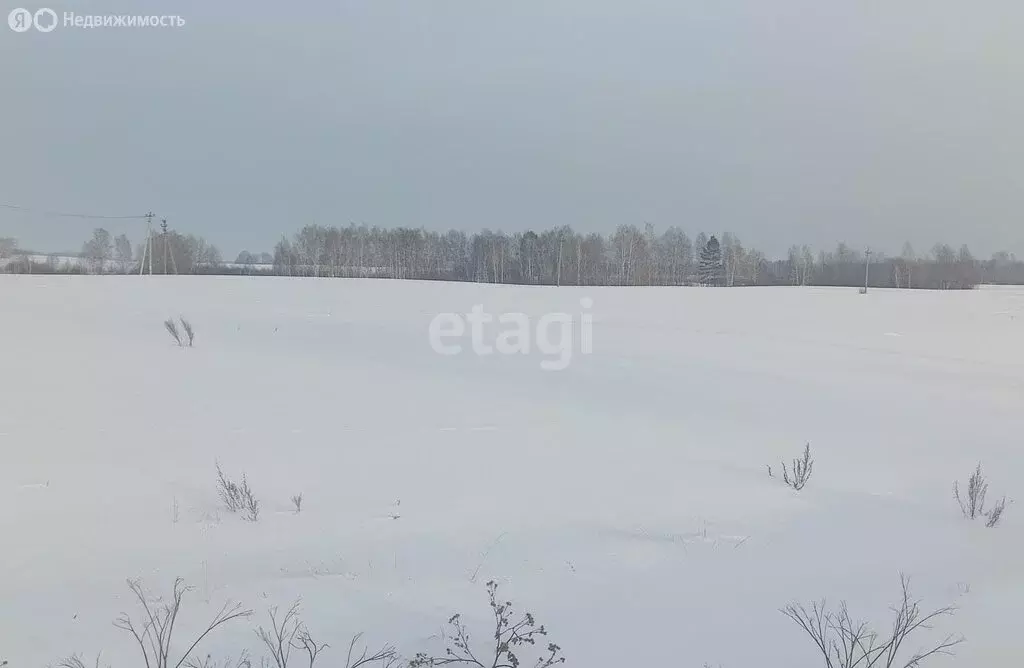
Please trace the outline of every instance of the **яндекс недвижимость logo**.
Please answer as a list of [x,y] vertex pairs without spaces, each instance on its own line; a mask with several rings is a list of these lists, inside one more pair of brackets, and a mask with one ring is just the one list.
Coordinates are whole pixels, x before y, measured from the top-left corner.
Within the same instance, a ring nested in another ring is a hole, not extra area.
[[48,8],[43,8],[33,12],[23,8],[16,8],[9,13],[8,18],[8,24],[11,29],[16,32],[25,32],[34,27],[37,31],[45,33],[51,32],[56,28],[58,20],[56,12]]
[[48,33],[54,31],[59,22],[66,28],[88,28],[145,27],[155,28],[182,27],[187,23],[180,15],[138,15],[116,14],[89,15],[66,11],[59,19],[57,12],[49,8],[43,8],[33,11],[23,8],[15,8],[8,13],[8,24],[11,30],[18,33],[25,33],[34,28],[37,32]]

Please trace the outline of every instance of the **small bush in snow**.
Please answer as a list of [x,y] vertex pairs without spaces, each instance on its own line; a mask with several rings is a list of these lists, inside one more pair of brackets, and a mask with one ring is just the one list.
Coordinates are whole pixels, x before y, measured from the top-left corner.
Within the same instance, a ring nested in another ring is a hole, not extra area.
[[196,339],[196,332],[188,321],[181,317],[181,329],[183,329],[188,340],[188,347],[191,347],[193,343]]
[[1006,501],[1005,497],[1002,497],[993,508],[985,513],[986,519],[986,527],[991,528],[995,527],[1000,521],[1003,513],[1005,509]]
[[190,322],[180,317],[181,328],[180,330],[178,324],[172,317],[164,321],[165,328],[179,347],[193,347],[195,332]]
[[166,329],[179,347],[183,347],[184,345],[182,337],[177,324],[173,319],[170,318],[164,321],[164,323]]
[[[301,656],[297,665],[307,668],[315,668],[316,662],[320,655],[329,645],[315,641],[299,618],[299,603],[297,602],[278,620],[278,608],[270,608],[269,615],[271,624],[269,629],[260,626],[256,633],[270,654],[270,662],[264,659],[261,665],[267,667],[290,668],[293,649]],[[395,648],[389,645],[385,646],[371,655],[364,649],[359,656],[354,656],[361,634],[357,634],[350,643],[343,668],[357,668],[374,664],[379,664],[381,668],[387,668],[398,664],[399,658]]]
[[296,513],[301,512],[303,497],[301,493],[291,497],[291,501]]
[[[217,485],[218,494],[227,509],[231,512],[236,512],[240,510],[242,506],[242,498],[241,487],[228,478],[224,473],[219,463],[215,463],[218,478]],[[243,485],[247,483],[243,475]]]
[[[792,469],[787,468],[786,462],[782,462],[783,480],[785,484],[798,491],[803,489],[812,474],[814,461],[811,457],[809,443],[806,443],[802,458],[794,458],[792,461]],[[768,472],[770,477],[774,477],[769,465]]]
[[952,654],[952,648],[964,641],[962,636],[949,635],[928,649],[920,649],[906,660],[898,658],[909,637],[922,629],[929,629],[931,622],[940,617],[954,614],[954,607],[943,607],[926,614],[920,610],[920,601],[912,599],[909,592],[909,579],[901,574],[902,600],[892,608],[896,618],[891,622],[888,636],[880,635],[866,622],[853,620],[844,601],[836,611],[828,610],[824,601],[812,604],[810,611],[800,604],[789,604],[781,612],[798,624],[811,639],[824,660],[824,665],[829,668],[919,668],[924,660],[932,656]]
[[181,317],[180,320],[181,324],[186,336],[189,347],[193,347],[194,337],[194,330],[190,322]]
[[984,512],[984,506],[988,485],[979,463],[974,471],[968,479],[968,487],[966,498],[962,498],[958,481],[954,481],[954,495],[960,507],[965,518],[975,519]]
[[[207,655],[202,661],[191,659],[184,664],[184,668],[253,668],[253,664],[250,660],[247,652],[243,651],[237,660],[227,659],[220,662],[214,660],[211,655]],[[265,665],[260,668],[266,668]]]
[[[149,668],[179,668],[183,666],[202,665],[192,662],[191,657],[199,643],[220,626],[233,620],[251,616],[252,610],[243,610],[240,604],[225,604],[210,623],[191,642],[173,643],[175,626],[181,607],[183,595],[192,589],[185,586],[182,579],[178,577],[174,584],[170,601],[158,605],[149,601],[138,580],[129,580],[128,585],[135,596],[142,610],[141,620],[137,624],[124,612],[115,622],[114,626],[131,634],[143,655],[143,664]],[[172,644],[188,648],[176,661],[172,656]],[[68,668],[79,668],[75,663]]]
[[[537,625],[532,615],[527,613],[515,621],[511,602],[498,603],[496,596],[497,584],[488,581],[487,586],[495,627],[483,644],[487,648],[479,661],[470,644],[469,634],[457,613],[448,620],[453,632],[443,657],[432,657],[420,652],[411,662],[404,662],[393,645],[385,645],[372,653],[361,645],[361,632],[353,637],[346,651],[344,661],[331,661],[328,665],[344,668],[419,668],[457,664],[479,668],[516,668],[521,665],[519,655],[547,634],[545,627]],[[144,668],[254,668],[248,652],[243,650],[237,659],[214,659],[209,653],[203,659],[196,656],[197,647],[220,626],[237,619],[249,617],[254,613],[236,604],[226,603],[209,624],[196,634],[179,643],[174,636],[184,594],[192,590],[177,578],[169,601],[159,597],[152,602],[145,594],[139,581],[129,579],[128,584],[143,611],[137,624],[124,612],[115,622],[115,627],[129,632],[142,653]],[[318,668],[320,656],[330,645],[315,641],[299,617],[299,605],[297,601],[282,617],[276,607],[269,610],[270,627],[259,626],[255,633],[270,655],[261,657],[259,668]],[[566,662],[558,645],[548,643],[546,648],[530,666],[534,668],[549,668]],[[90,668],[76,654],[58,664],[59,668]],[[188,648],[172,657],[173,648]],[[95,667],[99,668],[99,655]],[[0,668],[7,665],[0,661]]]
[[218,494],[227,509],[234,513],[241,512],[244,519],[254,522],[258,520],[260,512],[260,503],[249,486],[245,474],[242,475],[241,484],[236,483],[226,476],[218,462],[216,466],[217,474],[217,486]]
[[327,646],[319,644],[312,640],[304,627],[298,620],[298,605],[297,601],[279,622],[277,618],[278,611],[276,607],[270,609],[269,616],[271,623],[271,630],[266,630],[262,625],[258,629],[256,634],[270,652],[272,664],[278,668],[287,668],[292,650],[305,648],[308,653],[308,666],[312,668],[317,657]]
[[243,509],[243,518],[250,522],[254,522],[258,521],[260,513],[260,502],[251,495],[251,492],[247,492]]
[[[60,668],[90,668],[78,655],[74,654],[58,662],[57,667]],[[97,655],[92,667],[93,668],[100,668],[100,655]],[[7,662],[0,662],[0,667],[8,665]]]
[[[443,657],[432,657],[420,652],[409,664],[409,668],[422,668],[452,664],[462,664],[484,668],[491,666],[501,666],[516,667],[520,665],[520,659],[517,654],[528,646],[533,646],[539,638],[547,635],[545,626],[537,626],[532,615],[528,612],[514,622],[511,602],[499,603],[496,598],[497,584],[491,580],[487,586],[491,609],[494,617],[495,629],[489,637],[494,647],[482,655],[483,661],[477,659],[472,648],[469,634],[458,613],[449,618],[452,635]],[[565,663],[565,658],[561,656],[561,648],[553,643],[548,643],[545,652],[532,665],[536,668],[546,668]]]
[[986,511],[985,506],[986,496],[988,489],[988,482],[979,463],[969,478],[966,493],[962,495],[958,480],[954,482],[954,495],[965,518],[973,520],[982,517],[986,517],[986,526],[990,528],[995,527],[999,522],[1005,509],[1006,501],[1004,496],[994,507]]

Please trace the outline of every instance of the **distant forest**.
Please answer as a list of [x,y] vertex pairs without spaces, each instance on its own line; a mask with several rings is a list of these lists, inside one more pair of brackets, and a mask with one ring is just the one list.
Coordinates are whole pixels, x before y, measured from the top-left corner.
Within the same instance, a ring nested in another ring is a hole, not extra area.
[[771,259],[727,232],[719,236],[700,233],[693,239],[676,226],[657,234],[653,226],[623,225],[609,235],[579,233],[568,227],[511,234],[486,230],[471,234],[461,231],[436,232],[409,228],[388,229],[352,225],[340,228],[310,225],[276,244],[272,253],[241,252],[234,262],[225,262],[217,249],[201,237],[181,234],[171,229],[156,230],[148,242],[133,246],[124,234],[114,238],[104,229],[96,229],[74,261],[62,256],[42,256],[19,250],[13,239],[0,239],[0,261],[7,273],[106,273],[229,274],[332,277],[367,277],[484,282],[533,285],[706,286],[800,285],[835,286],[864,286],[883,288],[969,289],[981,284],[1024,284],[1024,263],[1011,253],[999,252],[986,259],[975,258],[966,245],[956,248],[940,242],[921,254],[905,243],[898,257],[854,248],[842,243],[827,251],[792,245],[785,258]]

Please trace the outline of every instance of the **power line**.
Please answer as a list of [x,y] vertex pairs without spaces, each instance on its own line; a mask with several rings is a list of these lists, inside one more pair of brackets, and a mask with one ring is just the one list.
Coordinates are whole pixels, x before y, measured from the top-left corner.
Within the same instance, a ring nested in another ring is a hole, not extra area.
[[3,208],[22,211],[50,217],[66,217],[88,219],[146,219],[145,215],[116,216],[61,212],[45,211],[32,208],[9,204],[0,203],[0,208]]

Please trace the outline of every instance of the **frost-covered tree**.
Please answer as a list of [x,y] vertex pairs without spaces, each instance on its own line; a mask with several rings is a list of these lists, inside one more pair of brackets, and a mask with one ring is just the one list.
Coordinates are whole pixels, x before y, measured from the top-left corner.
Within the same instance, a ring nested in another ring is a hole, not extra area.
[[685,232],[677,227],[670,227],[661,238],[660,245],[664,253],[666,267],[665,268],[666,282],[671,285],[681,285],[689,282],[693,267],[693,244]]
[[96,228],[93,232],[93,237],[83,245],[82,255],[87,261],[92,271],[99,273],[103,273],[106,268],[106,263],[111,259],[113,250],[113,244],[111,235],[106,229],[100,228]]
[[128,238],[125,234],[119,234],[114,241],[114,258],[120,273],[127,273],[130,269],[133,262],[132,251],[132,245]]
[[14,254],[17,249],[17,242],[14,238],[6,237],[0,237],[0,260],[9,257]]

